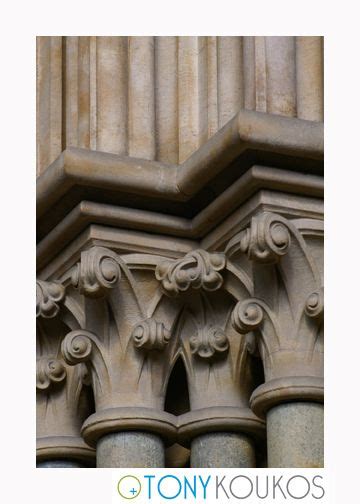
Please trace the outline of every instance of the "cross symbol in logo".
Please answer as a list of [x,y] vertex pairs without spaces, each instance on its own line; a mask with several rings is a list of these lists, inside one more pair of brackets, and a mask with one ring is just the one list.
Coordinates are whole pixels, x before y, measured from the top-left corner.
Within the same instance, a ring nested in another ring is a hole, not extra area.
[[131,491],[129,492],[133,494],[133,497],[137,492],[138,491],[134,488],[130,489],[132,490],[128,490]]

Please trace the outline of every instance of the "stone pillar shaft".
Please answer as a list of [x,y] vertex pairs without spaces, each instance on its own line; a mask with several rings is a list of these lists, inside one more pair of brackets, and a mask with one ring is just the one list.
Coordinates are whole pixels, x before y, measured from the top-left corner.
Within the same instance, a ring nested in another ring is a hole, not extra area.
[[196,468],[214,468],[218,467],[231,468],[246,468],[255,467],[255,451],[253,441],[248,436],[237,433],[213,433],[200,435],[192,441],[191,448],[191,467]]
[[267,414],[267,435],[268,457],[268,467],[278,468],[279,467],[324,467],[323,445],[324,439],[324,429],[323,404],[308,402],[292,402],[277,405],[271,408]]
[[162,439],[158,436],[154,434],[142,432],[118,432],[107,434],[99,439],[97,445],[97,467],[106,468],[116,467],[121,468],[121,467],[140,468],[165,467],[164,445]]
[[54,460],[49,460],[38,462],[37,463],[36,467],[39,468],[76,468],[87,467],[81,463],[81,462],[69,459],[52,459]]

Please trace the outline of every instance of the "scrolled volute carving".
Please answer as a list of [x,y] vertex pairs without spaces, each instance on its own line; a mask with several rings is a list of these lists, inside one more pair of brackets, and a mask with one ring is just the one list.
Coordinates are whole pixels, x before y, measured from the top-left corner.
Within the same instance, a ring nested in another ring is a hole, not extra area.
[[95,336],[91,332],[84,330],[77,330],[69,332],[62,342],[61,347],[62,354],[66,363],[70,365],[75,365],[79,363],[88,361],[91,355],[93,346],[92,340]]
[[134,345],[137,348],[145,350],[163,350],[170,340],[171,334],[169,330],[165,326],[162,322],[159,322],[152,318],[148,318],[135,326],[132,332],[132,337]]
[[291,243],[291,238],[290,231],[287,225],[287,220],[279,216],[270,212],[266,212],[252,218],[250,226],[237,235],[231,240],[226,248],[226,254],[231,255],[238,251],[245,253],[250,260],[254,260],[266,264],[276,263],[281,257],[287,253]]
[[65,289],[63,285],[57,282],[37,280],[36,283],[36,316],[46,318],[52,318],[56,316],[59,312],[60,308],[60,302],[64,299],[65,293]]
[[264,316],[264,312],[263,308],[258,300],[254,298],[250,298],[250,299],[237,303],[232,313],[231,317],[231,321],[233,326],[235,330],[241,334],[245,334],[249,332],[257,329],[261,324],[263,320]]
[[200,329],[190,339],[190,345],[191,353],[195,354],[204,359],[211,359],[227,351],[229,347],[229,341],[223,329],[217,326],[210,325]]
[[50,385],[62,382],[66,377],[66,370],[62,362],[58,359],[50,357],[42,357],[37,359],[36,370],[36,386],[38,390],[44,390],[49,389]]
[[226,262],[226,258],[224,254],[220,253],[212,253],[199,249],[188,253],[183,258],[176,260],[166,260],[162,262],[157,266],[155,274],[157,279],[161,281],[163,290],[170,296],[176,296],[181,292],[190,289],[188,288],[198,289],[202,288],[207,291],[214,291],[220,288],[223,283],[223,276],[218,272],[225,268]]
[[307,298],[305,306],[305,312],[308,317],[319,320],[323,319],[324,311],[324,293],[323,288],[318,290],[311,293]]
[[116,254],[110,250],[102,247],[94,247],[81,253],[81,260],[75,267],[72,272],[71,281],[72,285],[79,290],[80,293],[93,298],[101,297],[105,295],[108,289],[113,288],[121,277],[120,267],[116,259]]

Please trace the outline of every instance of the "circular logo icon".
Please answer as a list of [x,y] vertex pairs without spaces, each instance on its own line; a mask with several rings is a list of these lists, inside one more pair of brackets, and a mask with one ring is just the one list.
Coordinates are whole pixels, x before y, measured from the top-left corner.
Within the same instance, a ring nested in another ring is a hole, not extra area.
[[141,490],[141,485],[140,480],[136,477],[132,475],[127,475],[122,477],[119,481],[117,486],[118,492],[122,498],[129,500],[136,498],[140,494]]

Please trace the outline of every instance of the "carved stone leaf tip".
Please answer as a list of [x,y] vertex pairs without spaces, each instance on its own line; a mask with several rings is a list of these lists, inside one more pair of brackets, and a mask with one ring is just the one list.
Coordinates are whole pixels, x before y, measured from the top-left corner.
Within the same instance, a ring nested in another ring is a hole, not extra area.
[[276,263],[281,257],[287,253],[291,243],[290,231],[286,219],[278,215],[268,212],[252,217],[250,226],[241,232],[230,241],[226,249],[226,253],[230,256],[239,251],[246,254],[250,260],[254,260],[266,264]]
[[259,301],[255,299],[250,299],[237,303],[234,309],[231,316],[231,321],[233,326],[235,330],[241,334],[245,334],[258,328],[263,320],[264,314],[263,309],[259,303]]
[[210,359],[216,355],[221,354],[227,351],[229,347],[228,339],[224,331],[220,327],[214,326],[208,326],[203,328],[199,328],[198,332],[190,338],[190,345],[191,353],[205,359]]
[[52,282],[37,280],[36,283],[36,317],[51,318],[55,317],[58,313],[60,309],[60,305],[59,304],[63,299],[65,295],[65,289],[63,285],[57,282]]
[[103,296],[107,290],[113,288],[121,276],[120,266],[116,260],[116,254],[106,248],[98,247],[94,247],[86,251],[82,252],[80,261],[76,266],[73,271],[71,279],[72,285],[78,289],[80,293],[95,298]]
[[322,319],[324,314],[324,293],[323,288],[318,290],[311,293],[308,297],[306,301],[305,308],[305,313],[311,318],[318,319]]
[[84,330],[76,330],[69,332],[62,342],[61,346],[61,350],[64,360],[70,365],[75,365],[82,362],[89,360],[91,355],[93,346],[92,341],[93,334],[88,331]]
[[152,318],[149,318],[137,324],[133,329],[132,336],[135,347],[140,348],[146,350],[162,350],[168,343],[171,335],[169,330],[166,328],[162,322],[159,322]]
[[66,371],[64,366],[61,361],[55,358],[42,357],[37,360],[36,371],[36,383],[37,389],[41,390],[45,390],[51,386],[49,385],[61,382],[65,379],[66,375]]
[[182,291],[188,290],[189,288],[198,289],[202,288],[207,291],[214,291],[220,288],[223,283],[223,276],[218,272],[225,268],[226,262],[226,258],[224,254],[220,253],[212,253],[202,250],[196,250],[190,252],[180,259],[176,260],[166,260],[162,262],[157,266],[155,274],[157,279],[161,281],[164,291],[170,296],[176,296]]

